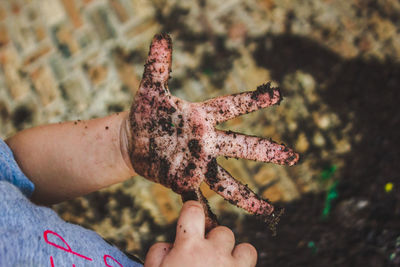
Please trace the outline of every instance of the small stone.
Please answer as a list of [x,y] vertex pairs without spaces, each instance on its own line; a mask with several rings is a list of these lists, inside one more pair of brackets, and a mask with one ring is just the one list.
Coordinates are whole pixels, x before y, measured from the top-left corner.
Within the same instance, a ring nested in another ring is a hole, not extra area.
[[350,152],[351,148],[351,145],[349,141],[350,140],[342,139],[336,142],[336,151],[338,154],[342,154]]
[[314,121],[318,126],[318,127],[322,129],[326,129],[331,125],[331,121],[329,117],[330,116],[326,114],[322,114],[317,112],[313,112],[312,116],[313,116]]
[[288,121],[288,125],[287,126],[289,130],[289,131],[294,132],[298,127],[298,125],[296,121]]
[[295,146],[295,150],[300,153],[303,153],[308,150],[309,146],[309,143],[307,138],[305,134],[303,133],[304,132],[300,133],[296,142]]
[[313,76],[307,73],[305,73],[301,71],[297,71],[295,75],[296,75],[296,80],[298,80],[300,84],[300,88],[305,91],[305,96],[308,100],[310,103],[314,103],[318,101],[318,96],[315,89],[316,87],[316,82]]
[[274,168],[264,166],[262,167],[261,167],[259,171],[254,175],[254,179],[258,186],[263,186],[269,183],[270,183],[276,179],[278,174],[276,172]]
[[321,133],[322,132],[318,132],[314,135],[313,140],[313,142],[315,146],[321,147],[325,145],[325,139]]
[[283,198],[284,192],[283,192],[278,184],[272,185],[274,186],[269,187],[262,192],[262,197],[268,199],[272,202],[283,200]]
[[235,23],[229,28],[228,32],[229,40],[238,45],[238,44],[242,44],[246,37],[247,31],[247,30],[246,26],[242,23]]

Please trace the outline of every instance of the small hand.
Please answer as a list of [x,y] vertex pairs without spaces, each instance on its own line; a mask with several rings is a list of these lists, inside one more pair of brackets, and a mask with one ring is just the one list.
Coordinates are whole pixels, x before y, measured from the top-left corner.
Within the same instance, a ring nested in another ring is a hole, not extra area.
[[158,243],[152,246],[147,254],[144,267],[169,267],[190,266],[194,267],[227,266],[250,267],[256,265],[257,257],[257,251],[253,246],[247,243],[243,243],[235,246],[235,240],[234,235],[230,229],[222,226],[216,227],[205,236],[205,218],[204,213],[200,202],[189,201],[184,204],[177,224],[176,237],[174,244],[164,243]]
[[207,213],[206,225],[208,230],[217,225],[216,219],[209,208],[206,200],[199,190],[200,184],[204,181],[215,191],[231,203],[240,207],[251,213],[272,219],[274,225],[278,214],[274,214],[274,207],[267,201],[260,198],[246,186],[237,181],[216,162],[216,157],[221,156],[242,158],[272,163],[294,165],[298,160],[298,154],[286,147],[267,139],[239,134],[230,131],[226,132],[215,129],[216,125],[222,122],[247,113],[279,103],[282,98],[279,89],[270,87],[269,83],[258,87],[256,91],[247,92],[214,98],[200,103],[191,103],[171,95],[168,88],[168,81],[171,70],[172,44],[169,35],[162,34],[154,36],[141,83],[131,108],[129,119],[131,141],[128,151],[134,170],[139,174],[153,181],[160,183],[178,193],[182,195],[183,200],[197,200],[201,202]]

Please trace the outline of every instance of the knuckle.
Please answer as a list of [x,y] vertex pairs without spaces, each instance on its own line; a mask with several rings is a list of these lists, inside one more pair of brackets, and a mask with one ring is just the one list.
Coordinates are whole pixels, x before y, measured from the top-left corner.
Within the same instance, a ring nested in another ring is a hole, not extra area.
[[225,226],[217,226],[208,233],[207,238],[207,239],[212,240],[218,240],[234,244],[235,240],[235,237],[233,232],[232,231],[232,230]]
[[215,231],[219,234],[227,235],[228,236],[232,237],[233,240],[234,238],[234,232],[233,234],[232,230],[225,226],[218,226],[213,230]]
[[237,244],[237,249],[241,251],[241,253],[249,254],[248,255],[253,258],[256,257],[257,257],[257,252],[256,248],[252,245],[248,243],[242,243],[238,245]]

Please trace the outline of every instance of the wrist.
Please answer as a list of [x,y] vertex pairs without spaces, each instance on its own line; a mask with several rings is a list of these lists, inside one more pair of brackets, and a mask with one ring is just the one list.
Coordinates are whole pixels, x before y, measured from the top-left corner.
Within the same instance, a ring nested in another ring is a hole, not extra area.
[[127,111],[122,113],[122,119],[120,127],[120,135],[119,133],[120,141],[120,146],[121,154],[123,158],[125,164],[132,173],[132,176],[137,175],[133,168],[129,153],[131,149],[132,140],[132,136],[130,127],[129,118],[129,112]]

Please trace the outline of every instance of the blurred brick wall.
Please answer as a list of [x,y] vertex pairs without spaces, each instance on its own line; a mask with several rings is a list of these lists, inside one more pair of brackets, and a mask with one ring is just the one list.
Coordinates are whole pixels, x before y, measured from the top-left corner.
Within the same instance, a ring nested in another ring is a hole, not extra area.
[[141,1],[92,1],[44,0],[42,1],[0,1],[0,57],[2,68],[0,75],[1,88],[0,107],[3,115],[1,134],[7,136],[28,126],[79,118],[88,118],[105,115],[109,112],[128,108],[132,94],[137,87],[148,43],[154,33],[160,29],[154,21],[154,7]]

